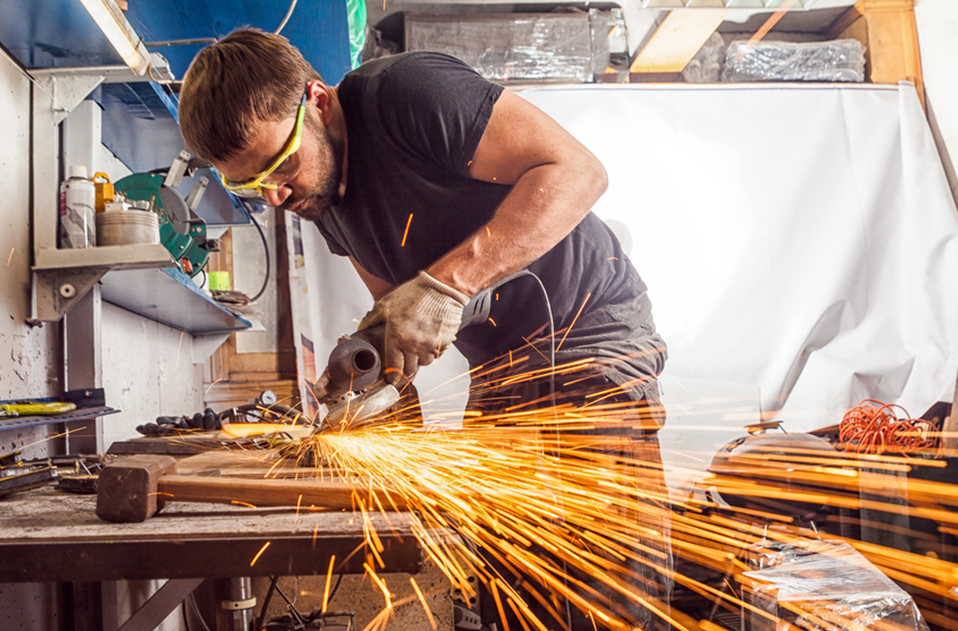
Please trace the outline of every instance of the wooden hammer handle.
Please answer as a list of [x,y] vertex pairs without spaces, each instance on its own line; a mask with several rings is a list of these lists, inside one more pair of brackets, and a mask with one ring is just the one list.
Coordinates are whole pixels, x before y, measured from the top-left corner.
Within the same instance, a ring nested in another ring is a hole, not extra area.
[[[335,510],[354,510],[358,500],[367,502],[369,494],[361,490],[356,490],[343,482],[303,479],[298,480],[282,479],[246,479],[175,475],[166,475],[159,478],[157,488],[159,496],[165,502],[176,501],[222,503],[239,503],[257,506],[287,506],[316,507]],[[393,493],[387,495],[386,488],[375,489],[380,501],[387,510],[394,507],[398,509],[407,508],[400,495]]]

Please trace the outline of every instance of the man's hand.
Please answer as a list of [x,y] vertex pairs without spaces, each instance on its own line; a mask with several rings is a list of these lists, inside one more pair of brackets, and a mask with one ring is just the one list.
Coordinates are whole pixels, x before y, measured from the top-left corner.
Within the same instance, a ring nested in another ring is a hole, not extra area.
[[463,309],[469,300],[469,296],[438,281],[425,272],[421,272],[418,276],[403,284],[381,298],[363,319],[359,326],[360,330],[385,323],[384,352],[384,371],[387,382],[397,384],[403,376],[409,380],[415,375],[419,367],[427,365],[444,352],[455,339],[461,323]]

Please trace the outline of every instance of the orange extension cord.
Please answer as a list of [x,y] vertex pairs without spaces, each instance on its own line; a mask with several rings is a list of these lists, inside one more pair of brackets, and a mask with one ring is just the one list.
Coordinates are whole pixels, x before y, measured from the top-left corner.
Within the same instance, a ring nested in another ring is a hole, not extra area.
[[[912,419],[904,408],[895,404],[887,404],[877,400],[867,399],[849,410],[844,416],[839,426],[839,438],[842,448],[846,451],[869,454],[897,453],[907,454],[922,450],[938,447],[940,456],[941,445],[938,430],[934,423],[921,419]],[[899,411],[903,418],[899,418]]]

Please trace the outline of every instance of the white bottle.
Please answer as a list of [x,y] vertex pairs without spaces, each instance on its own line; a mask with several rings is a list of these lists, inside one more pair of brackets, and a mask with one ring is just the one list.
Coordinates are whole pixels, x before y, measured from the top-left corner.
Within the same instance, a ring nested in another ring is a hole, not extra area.
[[86,166],[80,165],[71,165],[69,169],[69,178],[61,184],[60,193],[60,248],[87,248],[96,246],[95,195],[95,184],[87,178]]

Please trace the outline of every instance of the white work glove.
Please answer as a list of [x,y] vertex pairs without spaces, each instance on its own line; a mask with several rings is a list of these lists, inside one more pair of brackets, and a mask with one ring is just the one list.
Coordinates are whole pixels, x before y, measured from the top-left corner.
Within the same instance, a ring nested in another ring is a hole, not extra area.
[[397,384],[403,376],[409,380],[415,375],[419,367],[427,365],[440,356],[453,342],[460,327],[463,309],[469,300],[469,296],[433,278],[423,270],[416,277],[399,286],[379,300],[359,324],[359,331],[385,322],[384,349],[384,371],[386,382]]

